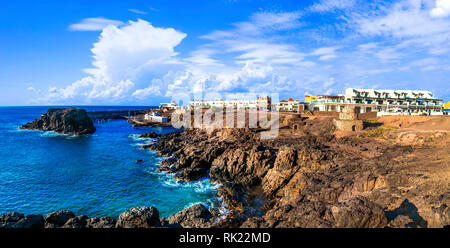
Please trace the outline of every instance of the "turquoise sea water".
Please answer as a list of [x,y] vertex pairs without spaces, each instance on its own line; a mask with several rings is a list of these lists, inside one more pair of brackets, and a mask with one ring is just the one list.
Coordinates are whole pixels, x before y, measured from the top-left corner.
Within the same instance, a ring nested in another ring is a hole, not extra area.
[[[138,149],[142,145],[152,141],[152,139],[138,139],[139,134],[152,131],[159,133],[173,132],[177,129],[169,128],[133,127],[124,120],[113,120],[95,124],[97,131],[92,135],[75,137],[46,132],[18,130],[19,126],[37,118],[46,111],[48,107],[0,107],[0,214],[13,211],[29,214],[46,214],[53,211],[65,209],[92,217],[110,216],[115,217],[129,208],[139,206],[154,206],[158,208],[161,216],[165,217],[193,204],[201,202],[210,207],[217,204],[216,186],[205,179],[192,183],[184,183],[173,180],[170,175],[155,172],[158,163],[164,159],[156,155],[155,152]],[[135,107],[82,107],[89,111],[104,110],[138,109]],[[143,163],[136,163],[136,159],[143,159]]]

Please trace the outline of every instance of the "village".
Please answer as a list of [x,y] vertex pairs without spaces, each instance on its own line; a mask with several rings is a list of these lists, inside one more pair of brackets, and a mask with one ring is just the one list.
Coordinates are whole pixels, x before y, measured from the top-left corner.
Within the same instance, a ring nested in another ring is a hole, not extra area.
[[332,118],[337,130],[345,131],[360,131],[371,126],[380,118],[384,116],[404,116],[403,119],[411,119],[415,116],[441,116],[450,114],[450,100],[447,104],[441,99],[436,98],[432,92],[428,91],[404,90],[381,90],[348,88],[343,95],[305,95],[303,101],[291,99],[273,102],[271,96],[261,96],[244,100],[237,99],[227,100],[220,99],[208,100],[191,100],[188,106],[179,106],[175,101],[160,104],[159,108],[151,109],[142,114],[131,116],[127,119],[135,126],[170,126],[173,113],[180,113],[199,111],[203,113],[222,111],[244,111],[248,114],[262,111],[271,112],[275,111],[279,113],[280,127],[287,126],[292,130],[300,129],[301,123],[294,121],[307,118],[311,120]]

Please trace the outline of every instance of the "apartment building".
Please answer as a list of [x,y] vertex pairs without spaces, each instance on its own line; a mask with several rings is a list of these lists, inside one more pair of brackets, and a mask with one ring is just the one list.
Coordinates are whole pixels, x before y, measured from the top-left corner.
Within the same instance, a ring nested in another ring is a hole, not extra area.
[[261,96],[251,100],[240,100],[236,99],[228,100],[219,99],[215,100],[194,100],[190,102],[189,107],[191,109],[223,109],[227,108],[239,110],[271,110],[272,104],[271,97],[265,96]]
[[174,101],[169,102],[171,103],[160,103],[160,108],[163,109],[174,110],[180,107],[176,104],[176,102]]
[[290,100],[281,100],[278,105],[278,110],[281,111],[298,111],[298,106],[300,103],[300,101],[298,100],[294,100],[291,98],[288,99]]
[[398,90],[385,90],[361,89],[347,88],[344,95],[328,95],[306,96],[305,100],[309,105],[309,110],[330,111],[342,112],[347,106],[354,108],[357,113],[378,112],[377,116],[388,115],[418,115],[422,114],[433,115],[442,115],[443,111],[443,100],[435,98],[432,92],[428,91]]

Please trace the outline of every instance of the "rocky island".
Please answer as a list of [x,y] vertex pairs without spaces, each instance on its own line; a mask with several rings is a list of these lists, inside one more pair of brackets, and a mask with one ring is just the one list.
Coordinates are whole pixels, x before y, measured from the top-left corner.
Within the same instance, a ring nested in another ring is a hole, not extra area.
[[58,133],[74,135],[78,135],[91,134],[96,131],[93,122],[84,109],[69,108],[63,109],[51,108],[47,110],[47,113],[41,115],[41,117],[35,120],[20,127],[22,129],[34,130],[47,131],[53,131]]

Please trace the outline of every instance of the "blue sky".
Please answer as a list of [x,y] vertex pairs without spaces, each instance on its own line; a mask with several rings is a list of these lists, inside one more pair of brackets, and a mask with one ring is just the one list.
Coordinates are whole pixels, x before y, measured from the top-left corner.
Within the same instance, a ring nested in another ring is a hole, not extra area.
[[0,16],[0,105],[152,105],[167,101],[176,93],[200,94],[211,93],[227,98],[242,93],[279,93],[281,98],[303,98],[305,94],[343,94],[345,87],[388,89],[432,90],[439,99],[450,100],[449,78],[450,74],[450,0],[408,0],[386,1],[334,0],[300,1],[239,0],[193,1],[71,1],[17,1],[2,2]]

